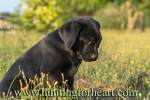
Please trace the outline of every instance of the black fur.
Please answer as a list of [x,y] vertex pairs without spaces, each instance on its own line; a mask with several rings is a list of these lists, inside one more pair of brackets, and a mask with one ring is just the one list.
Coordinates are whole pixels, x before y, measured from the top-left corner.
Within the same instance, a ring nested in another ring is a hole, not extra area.
[[67,84],[67,88],[71,90],[73,89],[74,80],[74,76],[82,60],[87,61],[95,61],[98,57],[98,48],[102,39],[100,31],[100,24],[95,20],[89,17],[83,17],[81,18],[75,18],[69,21],[64,24],[59,28],[53,32],[50,33],[44,38],[18,58],[15,62],[10,68],[3,79],[2,80],[0,84],[0,93],[5,92],[7,93],[9,87],[14,78],[17,77],[14,81],[10,90],[12,91],[20,89],[19,80],[23,78],[22,77],[21,75],[16,76],[19,72],[19,68],[24,72],[27,79],[32,78],[36,75],[40,75],[41,72],[49,74],[48,75],[48,77],[51,84],[53,84],[54,80],[57,80],[59,84],[60,87],[62,83],[61,73],[63,73],[66,80],[68,80]]

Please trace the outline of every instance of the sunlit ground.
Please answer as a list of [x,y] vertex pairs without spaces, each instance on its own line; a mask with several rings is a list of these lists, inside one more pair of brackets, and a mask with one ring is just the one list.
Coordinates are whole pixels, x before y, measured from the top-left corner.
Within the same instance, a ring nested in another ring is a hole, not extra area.
[[[93,86],[98,86],[101,84],[106,84],[118,86],[122,85],[126,82],[128,78],[135,75],[135,76],[141,73],[146,71],[147,73],[150,69],[150,40],[149,42],[150,36],[150,29],[147,29],[146,32],[142,33],[138,30],[130,32],[128,31],[122,31],[110,30],[103,29],[102,31],[102,35],[103,39],[99,50],[99,59],[95,62],[90,63],[84,62],[82,63],[76,76],[76,79],[83,79],[90,83],[92,87]],[[41,34],[37,34],[28,32],[17,31],[13,31],[11,32],[4,32],[6,33],[1,32],[0,35],[0,78],[2,78],[11,65],[12,65],[16,58],[24,52],[38,41],[45,35]]]

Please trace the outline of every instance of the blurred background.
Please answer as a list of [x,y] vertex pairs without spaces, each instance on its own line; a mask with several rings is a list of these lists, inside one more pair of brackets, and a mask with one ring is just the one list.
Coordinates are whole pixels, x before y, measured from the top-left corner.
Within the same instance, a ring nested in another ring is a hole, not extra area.
[[[137,90],[142,94],[139,96],[148,97],[145,95],[149,95],[150,85],[150,56],[149,58],[150,52],[150,0],[0,0],[0,79],[2,79],[5,74],[10,67],[17,58],[25,51],[30,48],[49,32],[54,30],[63,24],[67,20],[79,16],[90,16],[94,18],[100,22],[101,26],[101,31],[103,39],[101,45],[99,49],[99,59],[95,62],[83,62],[79,69],[76,76],[75,87],[78,88],[87,88],[94,87],[98,88],[102,90],[114,90],[119,88],[126,89],[132,89]],[[145,100],[150,100],[148,99],[142,99]]]
[[[20,28],[22,28],[26,30],[33,30],[41,32],[47,32],[57,28],[59,26],[65,21],[73,17],[80,16],[91,16],[98,20],[102,25],[102,28],[112,29],[123,30],[131,30],[138,29],[141,31],[145,31],[145,28],[150,26],[150,1],[148,0],[85,0],[87,1],[79,0],[28,0],[8,0],[10,1],[4,0],[0,0],[0,21],[6,21],[10,22],[14,24]],[[0,30],[5,29],[5,24],[4,26],[1,22],[0,26]]]

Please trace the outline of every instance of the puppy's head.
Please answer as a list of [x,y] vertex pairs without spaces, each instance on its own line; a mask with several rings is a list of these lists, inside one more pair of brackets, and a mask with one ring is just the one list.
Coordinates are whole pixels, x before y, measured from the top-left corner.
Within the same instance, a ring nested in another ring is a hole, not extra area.
[[60,30],[62,31],[59,33],[61,38],[63,40],[65,47],[71,49],[76,54],[78,58],[83,60],[86,61],[95,61],[98,57],[98,48],[102,39],[100,31],[100,24],[95,20],[89,17],[84,17],[80,18],[77,18],[70,21],[69,21],[62,26]]

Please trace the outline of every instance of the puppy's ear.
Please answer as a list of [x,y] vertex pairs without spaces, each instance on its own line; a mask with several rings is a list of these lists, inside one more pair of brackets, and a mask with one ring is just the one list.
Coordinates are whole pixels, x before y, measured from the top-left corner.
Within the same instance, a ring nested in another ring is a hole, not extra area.
[[77,39],[79,35],[81,28],[81,26],[78,22],[74,21],[70,21],[72,22],[68,22],[63,25],[60,29],[59,35],[62,41],[64,42],[65,46],[65,47],[70,48],[73,46]]
[[93,19],[94,25],[97,31],[101,30],[100,29],[100,23],[97,21]]

